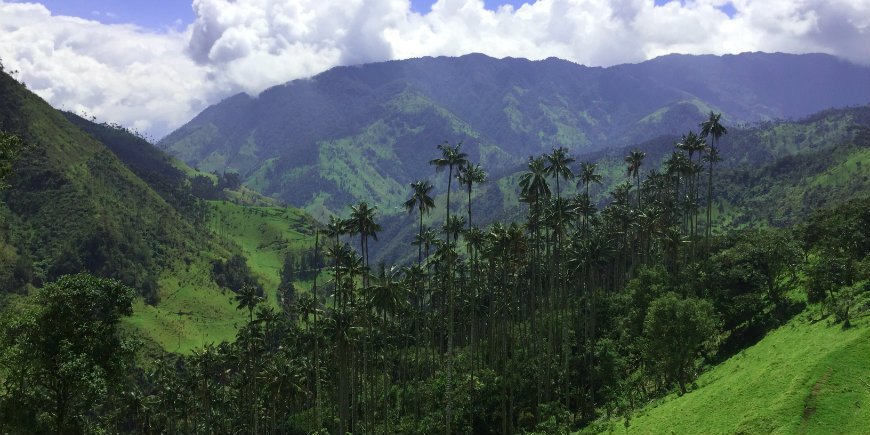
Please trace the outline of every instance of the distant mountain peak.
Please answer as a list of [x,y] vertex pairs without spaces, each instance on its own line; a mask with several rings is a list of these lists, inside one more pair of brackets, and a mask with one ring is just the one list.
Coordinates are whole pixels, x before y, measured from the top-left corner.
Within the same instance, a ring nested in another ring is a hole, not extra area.
[[329,209],[362,198],[391,208],[405,198],[402,186],[430,170],[428,162],[437,143],[463,141],[473,160],[485,163],[494,171],[554,147],[564,146],[576,154],[629,145],[665,134],[678,134],[696,128],[708,111],[722,112],[734,124],[773,119],[798,118],[820,110],[870,102],[870,69],[821,54],[744,53],[724,56],[673,54],[640,63],[591,68],[553,57],[537,61],[513,58],[498,59],[476,52],[458,57],[427,57],[334,68],[307,80],[297,80],[265,90],[257,98],[236,95],[206,110],[160,143],[185,162],[206,170],[238,170],[250,186],[294,205]]

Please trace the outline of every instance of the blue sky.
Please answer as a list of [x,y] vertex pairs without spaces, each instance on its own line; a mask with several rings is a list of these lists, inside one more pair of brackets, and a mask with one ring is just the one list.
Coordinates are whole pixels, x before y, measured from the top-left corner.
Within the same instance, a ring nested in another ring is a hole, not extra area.
[[[194,15],[190,2],[183,0],[40,0],[53,14],[75,16],[99,21],[106,24],[133,23],[147,28],[156,29],[168,28],[186,25],[193,21]],[[484,0],[484,4],[487,9],[494,10],[503,5],[509,4],[517,8],[528,2],[533,4],[534,0]],[[411,0],[411,10],[423,14],[428,13],[436,0]],[[721,8],[730,16],[734,16],[734,7],[729,3]],[[656,5],[661,5],[674,0],[654,0]],[[27,0],[13,0],[21,3]]]
[[[39,0],[55,14],[81,17],[96,20],[107,24],[120,23],[134,23],[144,27],[155,28],[172,27],[179,21],[183,24],[188,24],[195,18],[190,2],[182,0]],[[411,0],[411,9],[422,14],[428,13],[436,0]],[[523,0],[484,0],[487,9],[494,10],[505,3],[518,7],[527,2]],[[22,3],[27,0],[14,0]],[[664,0],[655,0],[659,2]]]

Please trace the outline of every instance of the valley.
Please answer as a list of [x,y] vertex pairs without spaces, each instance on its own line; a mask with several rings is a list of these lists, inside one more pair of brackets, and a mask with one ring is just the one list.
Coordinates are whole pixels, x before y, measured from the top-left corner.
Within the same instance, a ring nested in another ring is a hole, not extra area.
[[130,129],[56,109],[3,71],[0,77],[0,432],[35,433],[862,433],[870,403],[868,352],[870,301],[870,69],[827,56],[750,53],[733,56],[666,56],[641,63],[593,69],[562,60],[494,59],[483,55],[412,59],[338,68],[269,89],[255,97],[239,93],[207,109],[155,145]]

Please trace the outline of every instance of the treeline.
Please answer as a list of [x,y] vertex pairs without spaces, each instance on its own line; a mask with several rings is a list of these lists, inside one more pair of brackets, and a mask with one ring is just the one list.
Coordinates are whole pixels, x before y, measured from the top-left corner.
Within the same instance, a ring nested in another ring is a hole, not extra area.
[[[530,160],[521,180],[522,199],[528,206],[525,221],[477,227],[474,220],[474,188],[487,177],[456,145],[442,144],[432,164],[449,178],[442,228],[427,228],[425,215],[439,211],[428,180],[414,182],[405,208],[416,217],[415,263],[391,267],[369,265],[368,246],[381,230],[375,208],[363,202],[353,205],[347,219],[334,217],[318,233],[314,252],[285,259],[281,287],[291,288],[294,279],[312,279],[311,293],[295,290],[278,311],[263,303],[255,283],[238,281],[237,305],[248,317],[235,342],[206,346],[189,356],[167,355],[156,361],[134,362],[116,328],[118,316],[129,312],[129,302],[115,283],[80,276],[65,278],[40,290],[35,308],[8,319],[0,334],[5,387],[0,398],[4,432],[248,433],[562,433],[583,427],[603,416],[626,416],[652,399],[672,391],[687,392],[703,368],[744,349],[811,303],[845,327],[870,307],[870,199],[857,200],[835,209],[821,211],[798,227],[713,231],[711,202],[716,190],[717,139],[726,132],[712,112],[699,133],[686,133],[662,167],[645,170],[643,152],[626,155],[627,181],[615,188],[603,208],[589,200],[589,187],[601,181],[595,162],[576,163],[563,147]],[[87,302],[111,309],[71,306],[95,315],[56,324],[39,320],[55,316],[70,292],[85,292]],[[463,210],[450,207],[455,186],[466,199]],[[566,198],[561,191],[565,183],[577,183],[581,193]],[[90,334],[67,333],[66,329],[107,334],[96,347]],[[56,337],[57,347],[29,337]],[[46,376],[46,368],[61,367],[55,376]]]

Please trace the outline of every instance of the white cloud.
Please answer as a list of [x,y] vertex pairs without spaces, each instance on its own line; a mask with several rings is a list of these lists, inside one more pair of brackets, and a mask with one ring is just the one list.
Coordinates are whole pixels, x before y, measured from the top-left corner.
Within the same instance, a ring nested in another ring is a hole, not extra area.
[[[655,6],[652,0],[542,0],[516,8],[506,5],[494,11],[485,9],[482,0],[438,0],[424,16],[410,10],[410,0],[192,0],[196,18],[186,29],[153,31],[130,25],[108,25],[84,19],[51,15],[47,9],[38,5],[0,2],[0,56],[9,69],[19,69],[21,80],[54,105],[70,109],[80,108],[101,118],[147,130],[158,136],[184,123],[205,106],[242,89],[254,94],[269,86],[297,78],[310,76],[333,66],[432,55],[459,55],[477,51],[498,57],[511,56],[538,59],[554,56],[585,64],[602,66],[640,61],[671,52],[724,54],[748,51],[825,52],[870,65],[870,0],[684,0]],[[737,12],[731,18],[721,10],[729,2]]]

